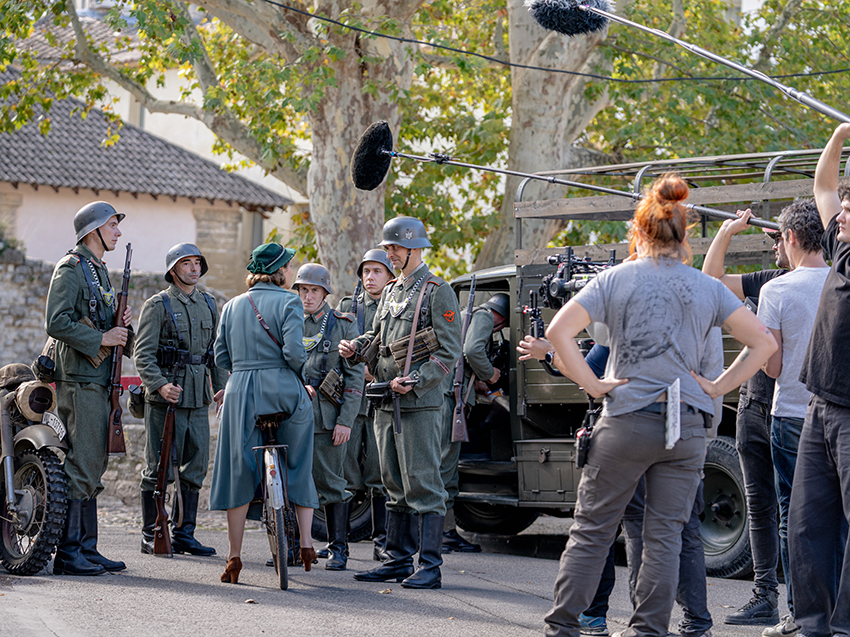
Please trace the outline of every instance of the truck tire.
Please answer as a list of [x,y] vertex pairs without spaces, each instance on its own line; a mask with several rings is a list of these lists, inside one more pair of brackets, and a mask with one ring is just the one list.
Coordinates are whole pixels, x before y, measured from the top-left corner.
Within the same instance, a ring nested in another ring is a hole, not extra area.
[[539,511],[532,509],[473,502],[455,501],[454,508],[457,525],[466,531],[478,533],[488,533],[504,535],[514,535],[528,528],[539,516]]
[[704,517],[700,529],[705,552],[706,571],[709,576],[727,578],[746,578],[753,574],[752,557],[749,534],[749,527],[743,477],[734,439],[727,437],[719,437],[709,443],[705,463],[704,493],[705,501]]
[[[349,519],[350,525],[348,542],[357,542],[369,538],[372,533],[371,506],[371,498],[364,492],[358,491],[353,498],[349,501],[351,506]],[[311,534],[313,538],[319,541],[327,541],[327,526],[324,513],[324,509],[320,507],[314,511]]]

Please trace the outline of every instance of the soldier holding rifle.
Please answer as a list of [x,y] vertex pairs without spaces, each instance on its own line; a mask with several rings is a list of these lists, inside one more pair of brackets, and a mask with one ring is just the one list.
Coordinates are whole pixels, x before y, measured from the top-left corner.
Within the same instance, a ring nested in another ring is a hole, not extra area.
[[125,355],[130,356],[132,352],[131,308],[126,308],[118,323],[127,327],[115,326],[117,299],[102,258],[106,252],[114,250],[122,234],[118,227],[124,216],[106,202],[93,202],[80,209],[73,218],[77,244],[56,266],[50,284],[45,313],[45,328],[48,335],[56,340],[55,358],[56,362],[55,378],[59,418],[67,425],[69,450],[63,466],[68,477],[68,511],[62,537],[54,562],[54,574],[93,575],[125,569],[125,563],[106,559],[97,550],[97,496],[103,489],[101,479],[107,467],[107,442],[110,407],[108,388],[111,382],[111,355],[113,346],[123,346]]
[[[215,555],[215,550],[199,543],[194,536],[200,490],[207,472],[209,457],[209,424],[208,407],[211,402],[221,403],[228,373],[215,366],[212,349],[218,320],[218,309],[212,297],[196,289],[197,281],[209,270],[206,260],[195,244],[181,243],[171,248],[167,254],[165,279],[171,286],[146,301],[141,313],[134,360],[145,389],[144,415],[146,427],[145,461],[141,482],[142,528],[141,553],[152,554],[157,511],[154,495],[164,426],[168,404],[176,404],[173,445],[180,482],[175,488],[177,506],[173,515],[172,548],[174,552],[205,556]],[[172,369],[180,367],[179,382],[174,384]]]
[[[380,459],[382,479],[388,493],[387,546],[388,560],[378,568],[354,575],[360,581],[401,581],[406,588],[440,588],[441,546],[446,494],[440,474],[443,394],[441,384],[454,366],[460,348],[461,326],[457,298],[448,284],[432,275],[422,259],[422,249],[431,246],[423,222],[411,217],[397,217],[384,224],[382,245],[386,248],[388,257],[401,276],[384,289],[371,330],[355,340],[339,342],[339,350],[342,357],[362,357],[370,344],[377,344],[377,360],[370,366],[378,383],[386,383],[390,395],[378,405],[374,419]],[[419,548],[419,567],[414,574],[413,557]],[[418,514],[420,530],[417,544],[414,514]]]

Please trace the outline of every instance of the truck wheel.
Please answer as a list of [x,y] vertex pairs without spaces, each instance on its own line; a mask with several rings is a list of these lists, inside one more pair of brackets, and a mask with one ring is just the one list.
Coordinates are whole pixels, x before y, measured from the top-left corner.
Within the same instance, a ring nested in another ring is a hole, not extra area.
[[752,575],[753,569],[748,520],[743,477],[734,439],[726,437],[719,437],[708,444],[705,464],[704,493],[705,501],[704,518],[701,524],[700,531],[705,550],[706,571],[709,576],[728,578],[744,578]]
[[457,525],[466,531],[480,533],[490,533],[504,535],[514,535],[528,528],[539,516],[539,511],[531,509],[515,507],[504,505],[494,505],[483,503],[457,501],[454,505],[454,509]]
[[[349,519],[350,523],[349,542],[357,542],[369,538],[372,532],[371,509],[371,498],[364,492],[358,491],[353,498],[349,501],[351,506]],[[323,508],[320,507],[314,511],[311,532],[313,538],[320,541],[327,541],[327,526]]]

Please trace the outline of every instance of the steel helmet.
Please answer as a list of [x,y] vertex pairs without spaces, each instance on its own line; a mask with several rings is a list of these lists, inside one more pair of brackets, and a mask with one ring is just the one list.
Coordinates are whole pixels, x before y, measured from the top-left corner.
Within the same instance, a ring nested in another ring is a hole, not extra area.
[[201,277],[208,271],[208,265],[204,256],[196,245],[189,243],[181,243],[172,247],[166,254],[166,269],[164,277],[167,282],[173,283],[173,277],[171,274],[171,270],[181,259],[192,256],[196,256],[200,257],[201,265]]
[[112,216],[116,216],[120,223],[126,215],[117,212],[113,206],[103,201],[96,201],[83,206],[75,215],[74,220],[74,228],[76,232],[76,240],[78,244],[87,234],[105,225]]
[[385,266],[392,275],[393,271],[393,267],[384,250],[380,249],[371,249],[365,253],[359,265],[357,272],[358,278],[362,278],[362,272],[365,262],[376,262]]
[[300,284],[313,285],[324,288],[328,294],[333,294],[330,284],[330,274],[327,268],[317,263],[306,263],[301,266],[298,271],[292,287],[296,287]]
[[412,217],[400,216],[386,222],[383,227],[381,246],[396,245],[410,249],[431,247],[432,245],[428,239],[426,230],[424,224],[418,219]]
[[509,318],[509,314],[510,300],[508,295],[500,292],[495,294],[486,301],[482,306],[496,312],[506,319]]

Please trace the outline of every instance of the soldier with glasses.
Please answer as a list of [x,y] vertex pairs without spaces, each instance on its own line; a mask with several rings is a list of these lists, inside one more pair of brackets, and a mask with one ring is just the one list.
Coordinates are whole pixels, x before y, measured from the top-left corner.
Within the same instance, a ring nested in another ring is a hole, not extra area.
[[[378,568],[354,575],[357,580],[380,582],[391,580],[401,581],[405,588],[441,588],[441,548],[447,495],[440,475],[443,390],[441,384],[456,363],[460,348],[461,326],[457,298],[449,285],[432,274],[422,259],[422,248],[432,247],[422,222],[412,217],[397,217],[384,224],[382,245],[399,277],[384,288],[372,326],[363,336],[338,344],[342,357],[362,356],[374,341],[378,346],[376,362],[371,365],[376,381],[388,383],[388,394],[377,407],[375,414],[375,430],[379,451],[382,479],[388,495],[387,539],[386,550],[390,558]],[[419,567],[414,574],[413,556],[419,550]],[[396,421],[394,403],[400,416]],[[415,534],[419,525],[419,541]]]
[[[173,515],[172,548],[175,553],[208,556],[216,555],[215,549],[201,544],[194,538],[200,490],[206,475],[209,461],[209,406],[211,402],[221,403],[228,373],[215,366],[212,352],[218,321],[218,310],[213,297],[195,288],[198,281],[208,270],[207,262],[200,250],[192,243],[180,243],[167,252],[165,278],[170,287],[146,300],[141,314],[134,360],[145,390],[144,418],[146,427],[145,462],[141,483],[142,529],[141,553],[153,554],[157,509],[154,497],[164,425],[169,402],[176,405],[173,448],[176,452],[178,476],[170,476],[170,480],[179,480],[176,510]],[[173,383],[174,365],[178,366],[178,383]]]

